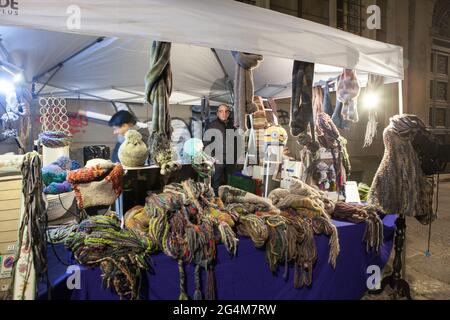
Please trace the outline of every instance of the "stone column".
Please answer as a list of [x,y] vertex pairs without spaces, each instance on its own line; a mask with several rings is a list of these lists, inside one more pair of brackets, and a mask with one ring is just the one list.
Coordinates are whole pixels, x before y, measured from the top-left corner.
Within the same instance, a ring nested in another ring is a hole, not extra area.
[[430,90],[430,85],[428,80],[428,75],[430,71],[432,42],[431,32],[434,0],[412,0],[410,1],[409,45],[408,49],[409,57],[409,62],[407,70],[408,74],[408,87],[407,104],[405,104],[405,112],[416,114],[427,124],[429,123],[429,108],[427,104],[428,97]]

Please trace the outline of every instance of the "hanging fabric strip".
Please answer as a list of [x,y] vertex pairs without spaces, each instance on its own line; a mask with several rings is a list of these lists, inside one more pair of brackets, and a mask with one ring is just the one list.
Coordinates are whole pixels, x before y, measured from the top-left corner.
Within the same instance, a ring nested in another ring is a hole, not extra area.
[[235,128],[244,130],[245,132],[247,129],[246,115],[257,111],[257,107],[253,100],[254,91],[253,74],[253,69],[257,68],[263,59],[261,55],[245,53],[235,51],[231,51],[233,57],[236,63],[234,90],[234,122]]
[[[364,142],[364,147],[368,147],[372,144],[377,132],[377,128],[378,124],[377,119],[377,112],[375,108],[370,108],[369,111]],[[383,76],[373,75],[375,74],[369,74],[368,79],[368,84],[366,88],[365,95],[370,95],[372,99],[376,99],[377,97],[381,95],[381,88],[384,82]]]

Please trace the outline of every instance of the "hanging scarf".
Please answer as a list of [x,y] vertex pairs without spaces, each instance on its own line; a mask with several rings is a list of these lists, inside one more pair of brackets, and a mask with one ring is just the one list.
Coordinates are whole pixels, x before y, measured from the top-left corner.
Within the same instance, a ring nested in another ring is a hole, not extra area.
[[423,224],[428,224],[436,218],[432,206],[432,199],[433,187],[422,171],[420,161],[416,152],[412,144],[413,139],[418,132],[426,130],[424,123],[415,115],[405,115],[396,115],[390,119],[390,123],[385,129],[383,135],[385,150],[383,158],[373,180],[368,199],[369,203],[373,204],[382,208],[387,214],[397,214],[416,217],[419,222]]
[[[23,178],[22,186],[23,202],[24,207],[19,230],[18,240],[16,253],[12,270],[12,282],[10,286],[8,296],[21,299],[25,299],[25,294],[29,289],[30,283],[35,283],[34,279],[30,280],[32,268],[34,268],[37,278],[41,278],[46,274],[48,279],[47,246],[47,237],[46,230],[48,222],[45,201],[43,197],[43,186],[41,172],[41,160],[39,154],[35,152],[24,154],[21,170]],[[24,274],[18,280],[15,275],[19,268],[26,267],[26,272],[19,272]],[[19,287],[19,293],[13,291],[15,287]],[[20,280],[20,285],[15,282]],[[37,288],[33,288],[33,291]]]
[[318,117],[317,125],[316,125],[319,143],[323,147],[330,150],[333,157],[333,164],[336,177],[336,183],[338,190],[342,189],[347,179],[351,172],[351,167],[349,157],[346,146],[347,140],[339,134],[338,130],[329,116],[325,113],[320,113]]
[[331,101],[330,90],[329,85],[330,87],[330,83],[328,81],[325,85],[323,103],[323,111],[331,117],[333,114],[333,109]]
[[[312,91],[314,72],[314,64],[300,61],[294,61],[292,77],[292,93],[290,113],[290,125],[291,134],[295,137],[299,137],[299,143],[308,147],[312,152],[316,152],[319,147],[316,141],[314,129],[314,120],[312,104]],[[308,131],[308,126],[310,130],[310,134]]]
[[254,91],[253,74],[253,70],[258,67],[263,58],[261,55],[231,51],[233,58],[236,63],[234,89],[234,125],[236,129],[240,129],[245,132],[247,129],[246,115],[257,111],[257,107],[253,100]]
[[158,164],[160,166],[162,175],[166,175],[181,168],[179,165],[174,165],[172,159],[172,152],[170,142],[172,132],[171,119],[169,112],[169,100],[172,90],[172,74],[170,60],[171,43],[167,42],[154,41],[152,44],[150,58],[150,68],[145,79],[145,85],[146,99],[153,107],[151,132],[148,144],[150,152],[151,162]]
[[360,88],[356,73],[354,70],[345,69],[339,78],[338,82],[337,91],[337,100],[343,103],[342,112],[342,117],[344,121],[358,122],[359,120],[358,112],[357,107],[357,99],[360,92]]

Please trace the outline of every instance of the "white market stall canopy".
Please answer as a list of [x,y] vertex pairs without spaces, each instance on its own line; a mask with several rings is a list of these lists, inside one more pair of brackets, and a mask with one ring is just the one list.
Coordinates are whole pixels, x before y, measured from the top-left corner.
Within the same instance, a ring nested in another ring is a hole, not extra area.
[[[293,59],[317,63],[315,81],[326,80],[339,74],[342,68],[357,69],[363,84],[368,72],[385,76],[387,82],[403,80],[403,53],[401,47],[379,42],[354,35],[316,23],[229,0],[133,0],[127,1],[105,0],[101,1],[81,0],[20,0],[18,15],[0,15],[0,32],[2,43],[11,56],[11,61],[24,69],[27,81],[31,82],[35,77],[40,84],[49,82],[41,93],[51,92],[68,97],[94,98],[141,103],[144,99],[144,76],[148,69],[149,51],[152,39],[173,42],[171,60],[174,79],[174,88],[170,103],[191,104],[198,103],[199,97],[208,96],[214,101],[230,101],[228,80],[234,80],[234,63],[229,50],[257,53],[264,55],[264,60],[254,73],[256,94],[265,97],[289,97]],[[81,9],[80,29],[68,30],[66,26],[68,18],[67,7],[75,5]]]

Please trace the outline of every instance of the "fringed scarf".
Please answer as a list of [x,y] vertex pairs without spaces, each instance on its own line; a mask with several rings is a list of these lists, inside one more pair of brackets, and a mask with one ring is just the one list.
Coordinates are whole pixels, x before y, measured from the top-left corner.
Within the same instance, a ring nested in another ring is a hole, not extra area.
[[[336,219],[347,221],[354,223],[360,223],[365,222],[366,226],[365,232],[362,240],[366,243],[366,251],[375,250],[376,253],[380,253],[380,250],[383,243],[383,224],[379,216],[377,207],[371,206],[366,206],[341,202],[335,203],[335,209],[332,216]],[[383,214],[385,213],[381,212],[379,213]]]
[[428,224],[436,219],[432,206],[433,185],[423,173],[418,155],[413,146],[412,142],[417,132],[426,131],[425,125],[416,115],[396,115],[390,119],[390,123],[385,129],[383,135],[385,150],[383,158],[372,183],[368,198],[368,203],[381,207],[385,213],[413,216],[422,224]]
[[256,105],[253,100],[254,91],[253,76],[253,69],[257,68],[263,59],[261,55],[231,51],[233,58],[236,63],[234,87],[234,125],[236,129],[240,129],[247,132],[247,126],[246,115],[254,112],[258,110]]
[[114,216],[94,216],[81,222],[77,231],[72,233],[66,240],[65,245],[73,252],[74,256],[78,263],[91,267],[100,267],[102,272],[103,286],[114,289],[121,299],[139,299],[140,283],[142,273],[149,268],[146,259],[148,255],[156,251],[157,247],[147,238],[137,234],[132,230],[122,230],[120,226],[120,221]]

